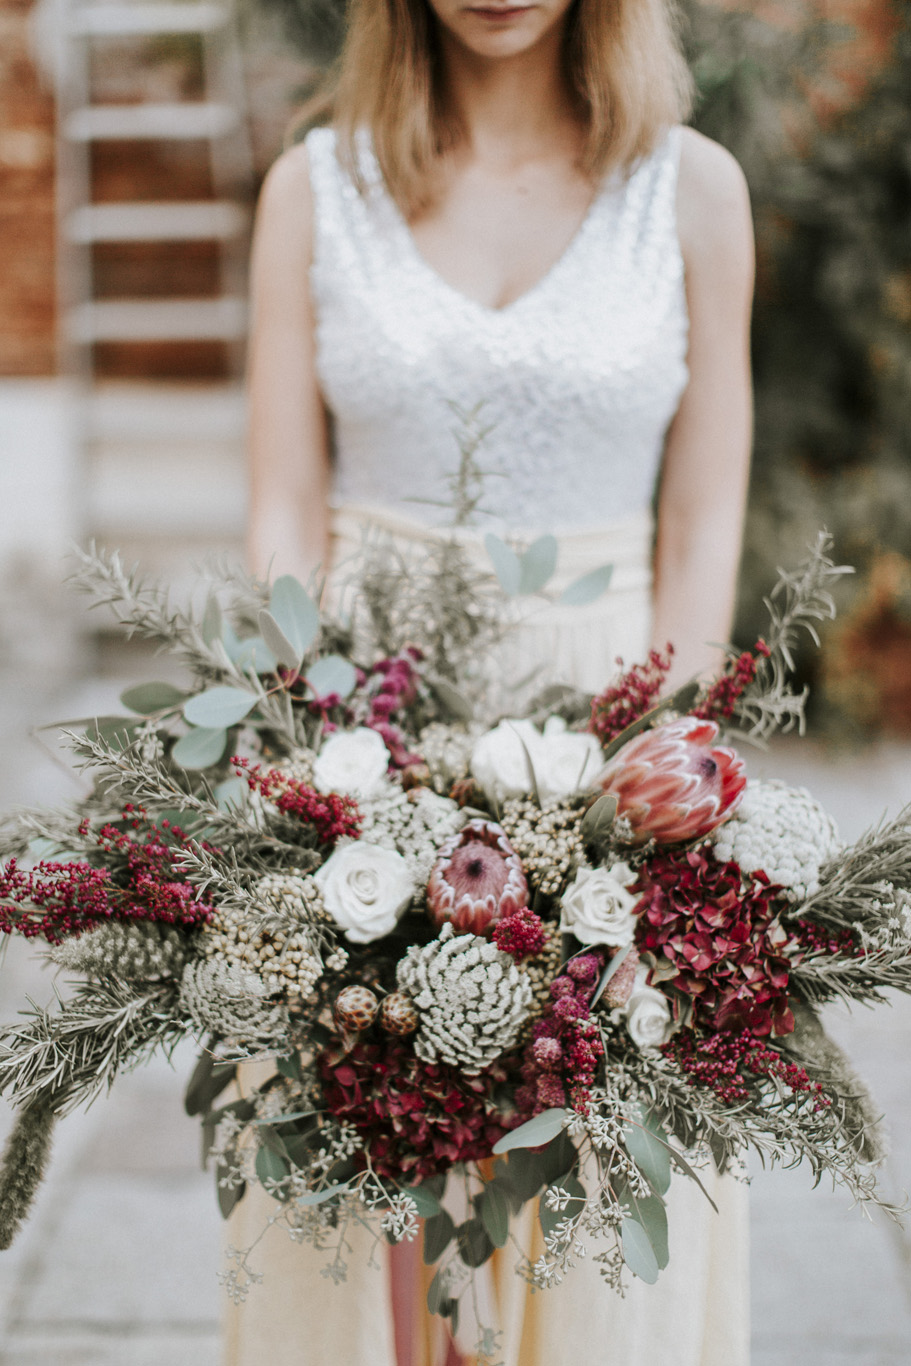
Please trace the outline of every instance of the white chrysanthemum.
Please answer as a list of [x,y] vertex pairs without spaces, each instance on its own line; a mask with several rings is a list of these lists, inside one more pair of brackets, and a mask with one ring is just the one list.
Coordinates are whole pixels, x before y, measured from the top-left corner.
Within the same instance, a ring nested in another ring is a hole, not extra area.
[[445,926],[438,939],[423,947],[412,947],[397,967],[398,986],[411,995],[420,1014],[420,1025],[415,1041],[415,1052],[427,1062],[444,1061],[468,1075],[476,1075],[516,1043],[531,1008],[532,988],[526,977],[518,970],[512,957],[481,937],[473,935],[455,936],[450,924]]
[[180,997],[181,1004],[199,1028],[247,1049],[257,1049],[283,1041],[288,1029],[288,1014],[285,1006],[270,999],[266,985],[257,974],[218,960],[202,958],[188,963],[183,972]]
[[804,788],[793,788],[777,780],[749,781],[741,804],[735,815],[718,828],[714,835],[715,854],[721,861],[734,860],[747,874],[763,870],[772,882],[788,889],[795,901],[803,901],[818,890],[820,869],[824,863],[836,855],[842,846],[835,822]]

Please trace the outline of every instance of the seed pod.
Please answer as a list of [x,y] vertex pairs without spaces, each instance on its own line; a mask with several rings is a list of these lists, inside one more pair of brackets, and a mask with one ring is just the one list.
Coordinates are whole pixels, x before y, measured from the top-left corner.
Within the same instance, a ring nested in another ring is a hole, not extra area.
[[419,1021],[418,1013],[410,997],[401,992],[393,992],[384,998],[380,1006],[379,1015],[379,1024],[389,1033],[400,1036],[408,1035],[417,1029]]
[[361,1032],[370,1028],[376,1018],[379,1006],[376,995],[366,987],[353,985],[343,989],[337,998],[334,1007],[334,1016],[337,1023],[342,1029],[352,1033]]

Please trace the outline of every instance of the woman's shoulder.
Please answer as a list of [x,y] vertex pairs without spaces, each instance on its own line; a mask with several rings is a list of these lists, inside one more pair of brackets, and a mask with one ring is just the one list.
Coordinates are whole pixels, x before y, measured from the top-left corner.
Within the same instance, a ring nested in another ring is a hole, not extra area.
[[726,258],[749,258],[752,253],[752,221],[747,183],[738,162],[725,148],[692,128],[679,128],[680,152],[677,204],[678,231],[687,267],[702,261],[717,261],[719,256]]

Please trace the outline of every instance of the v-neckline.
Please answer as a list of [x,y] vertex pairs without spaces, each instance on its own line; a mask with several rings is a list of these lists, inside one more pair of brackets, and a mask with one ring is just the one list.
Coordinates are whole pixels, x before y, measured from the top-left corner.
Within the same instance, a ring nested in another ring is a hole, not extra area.
[[435,266],[430,263],[421,251],[410,225],[387,187],[378,164],[373,157],[377,185],[386,207],[412,262],[439,292],[448,295],[463,306],[492,321],[505,320],[553,283],[575,256],[588,235],[601,207],[614,183],[615,176],[609,173],[598,186],[583,216],[564,248],[538,279],[513,299],[501,306],[488,305],[468,294],[445,278]]

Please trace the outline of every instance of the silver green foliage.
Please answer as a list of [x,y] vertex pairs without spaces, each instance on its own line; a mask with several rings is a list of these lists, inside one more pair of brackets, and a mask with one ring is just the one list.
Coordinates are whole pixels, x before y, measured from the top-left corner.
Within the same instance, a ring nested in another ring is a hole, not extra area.
[[111,922],[65,941],[51,950],[51,958],[60,967],[98,978],[118,977],[128,980],[151,980],[179,976],[191,950],[192,936],[171,926],[144,922]]
[[52,1104],[40,1099],[28,1105],[19,1112],[7,1140],[0,1165],[0,1251],[9,1248],[29,1212],[48,1163],[56,1118]]

